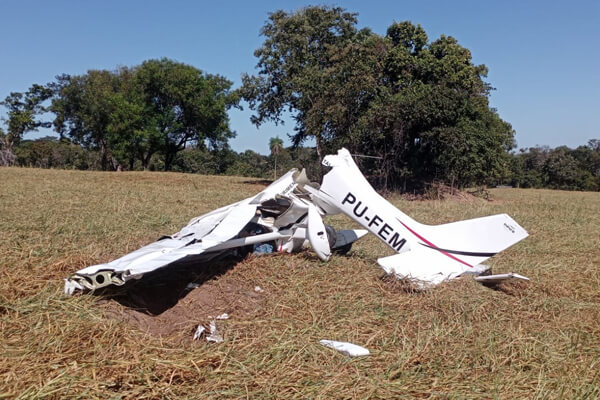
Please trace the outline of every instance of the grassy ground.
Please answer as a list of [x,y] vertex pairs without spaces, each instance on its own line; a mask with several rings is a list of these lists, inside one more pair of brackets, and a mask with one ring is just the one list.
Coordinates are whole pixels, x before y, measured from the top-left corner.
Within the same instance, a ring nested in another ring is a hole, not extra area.
[[[495,272],[518,272],[533,278],[529,286],[513,285],[496,292],[469,280],[453,281],[421,294],[409,293],[398,283],[384,279],[375,259],[390,252],[372,236],[358,243],[348,257],[337,256],[325,265],[310,252],[247,258],[209,284],[216,287],[236,285],[251,291],[257,285],[264,289],[259,306],[233,314],[222,326],[226,341],[220,345],[191,341],[191,331],[175,337],[158,337],[106,312],[121,305],[90,295],[63,297],[63,278],[81,267],[114,259],[166,234],[176,232],[194,216],[258,192],[263,186],[251,179],[163,173],[109,173],[1,168],[0,179],[0,398],[331,398],[600,398],[600,194],[538,190],[493,189],[493,200],[408,202],[394,197],[393,202],[421,222],[436,223],[506,212],[530,232],[530,237],[489,261]],[[368,347],[373,355],[353,360],[318,344],[320,338],[348,341]],[[352,225],[342,216],[331,221],[339,227]],[[190,326],[199,322],[188,316]]]

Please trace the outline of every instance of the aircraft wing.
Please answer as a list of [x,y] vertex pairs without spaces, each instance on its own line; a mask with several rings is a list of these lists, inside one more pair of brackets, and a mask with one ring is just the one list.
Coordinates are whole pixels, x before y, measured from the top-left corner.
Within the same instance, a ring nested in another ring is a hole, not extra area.
[[242,203],[194,221],[180,232],[172,236],[168,236],[108,263],[91,266],[78,271],[65,281],[65,293],[70,294],[78,290],[89,289],[91,290],[110,285],[121,285],[130,279],[139,279],[145,274],[170,264],[188,256],[197,256],[224,242],[237,236],[244,227],[255,216],[257,205]]
[[299,251],[309,241],[320,258],[327,261],[332,251],[347,252],[353,242],[366,234],[365,230],[346,230],[337,232],[332,228],[326,229],[321,217],[328,212],[314,204],[304,187],[311,185],[304,173],[293,169],[254,196],[228,206],[223,207],[193,219],[180,231],[172,235],[163,237],[157,241],[110,262],[87,267],[76,272],[65,280],[65,293],[70,295],[78,291],[93,290],[112,285],[120,286],[129,280],[142,278],[145,274],[177,263],[191,261],[199,263],[207,261],[228,251],[233,254],[237,248],[268,242],[272,243],[272,251],[287,252]]

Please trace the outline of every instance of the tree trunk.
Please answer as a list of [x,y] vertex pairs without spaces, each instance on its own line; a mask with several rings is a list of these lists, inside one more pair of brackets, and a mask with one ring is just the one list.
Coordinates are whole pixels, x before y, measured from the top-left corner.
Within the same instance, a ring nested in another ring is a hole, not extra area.
[[164,170],[166,171],[170,171],[172,164],[173,161],[176,153],[171,152],[167,152],[165,155],[165,163]]
[[324,174],[323,173],[322,158],[323,160],[322,153],[322,149],[321,145],[320,136],[319,135],[315,135],[316,143],[316,149],[318,157],[319,162],[318,163],[319,167],[318,174],[320,178],[319,180],[321,180]]
[[101,140],[100,144],[101,160],[101,167],[103,171],[106,171],[108,166],[108,160],[107,147],[105,142]]
[[16,157],[12,149],[12,142],[9,140],[8,135],[4,138],[4,145],[0,145],[0,166],[11,166],[14,164]]

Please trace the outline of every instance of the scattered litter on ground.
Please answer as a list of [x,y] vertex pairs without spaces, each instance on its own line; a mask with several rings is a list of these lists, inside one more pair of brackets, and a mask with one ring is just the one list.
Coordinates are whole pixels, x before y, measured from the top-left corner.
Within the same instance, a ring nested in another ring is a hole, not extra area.
[[265,291],[259,286],[255,286],[254,291],[258,293],[261,293]]
[[[255,268],[254,262],[250,259],[239,263],[236,269],[209,280],[199,279],[203,282],[198,288],[188,291],[183,290],[187,284],[186,280],[174,282],[163,275],[136,282],[135,286],[128,290],[126,296],[116,297],[114,301],[106,302],[103,309],[106,316],[128,325],[147,334],[181,344],[189,343],[200,322],[207,328],[206,335],[208,334],[208,323],[220,314],[228,313],[230,317],[243,318],[257,311],[266,299],[262,294],[256,293],[248,283],[245,277],[248,272]],[[211,274],[208,278],[216,276]]]
[[216,322],[214,319],[213,321],[211,321],[209,325],[209,329],[210,333],[206,338],[208,342],[220,343],[224,341],[223,337],[217,329]]
[[229,315],[226,313],[224,313],[216,317],[217,320],[225,320],[229,319]]
[[338,351],[346,355],[351,357],[362,356],[366,356],[370,354],[369,350],[361,346],[354,344],[346,342],[341,342],[329,340],[320,340],[320,344]]
[[[207,334],[207,329],[201,324],[198,325],[196,330],[193,336],[193,340],[197,340],[204,336],[206,337],[207,342],[220,343],[224,341],[222,334],[218,330],[216,324],[216,320],[212,320],[209,324],[208,335]],[[216,318],[222,317],[228,314],[224,314]],[[222,319],[227,319],[228,315],[227,318],[219,318]]]
[[193,336],[193,340],[197,340],[202,337],[206,329],[203,325],[199,324]]

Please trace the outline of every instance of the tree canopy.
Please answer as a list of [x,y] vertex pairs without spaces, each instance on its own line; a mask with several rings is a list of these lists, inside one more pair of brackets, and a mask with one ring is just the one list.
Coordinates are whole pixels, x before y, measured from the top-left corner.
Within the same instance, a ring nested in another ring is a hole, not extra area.
[[424,28],[409,22],[392,23],[384,37],[365,29],[358,31],[356,15],[336,7],[308,7],[291,13],[280,11],[272,13],[261,31],[266,41],[254,52],[258,59],[258,76],[243,75],[242,94],[255,112],[253,122],[258,125],[270,120],[281,123],[283,111],[292,112],[296,123],[293,141],[297,146],[310,137],[315,138],[319,155],[345,145],[354,153],[379,157],[377,161],[363,161],[371,172],[371,179],[386,187],[404,187],[438,179],[460,186],[481,183],[498,176],[507,168],[508,151],[514,144],[514,130],[489,107],[488,98],[491,87],[483,80],[488,72],[485,65],[473,65],[470,51],[459,44],[456,39],[443,35],[430,43]]
[[195,146],[217,148],[226,144],[228,139],[236,135],[229,128],[228,108],[237,104],[237,96],[230,91],[231,82],[218,75],[207,74],[194,67],[167,59],[145,61],[141,65],[131,68],[121,68],[115,71],[91,70],[86,74],[77,76],[61,75],[50,86],[54,91],[54,96],[50,109],[55,115],[54,126],[57,132],[88,148],[98,150],[101,155],[103,169],[107,169],[110,157],[120,164],[132,166],[137,159],[147,168],[153,154],[160,153],[164,156],[165,169],[170,170],[177,153],[190,145]]
[[596,191],[600,190],[600,141],[596,139],[589,141],[586,146],[580,146],[574,149],[562,146],[552,149],[546,146],[523,149],[515,154],[511,154],[510,170],[503,181],[513,186],[528,188],[547,188],[569,190],[583,190]]
[[15,158],[13,152],[13,147],[20,143],[25,133],[32,131],[36,131],[41,127],[50,127],[50,122],[40,120],[40,115],[46,112],[47,108],[44,104],[52,95],[52,91],[48,87],[34,83],[25,93],[11,92],[0,104],[7,109],[8,118],[5,120],[7,131],[0,130],[0,165],[12,165]]

